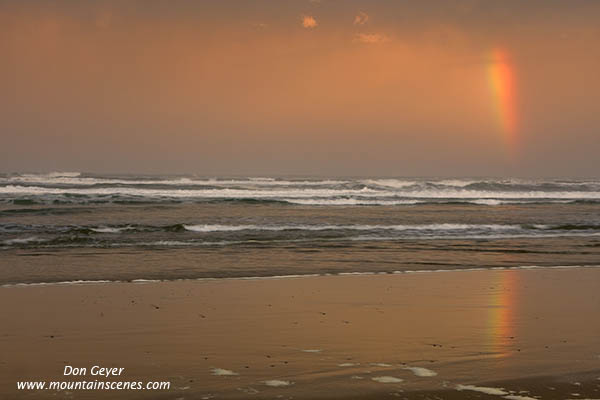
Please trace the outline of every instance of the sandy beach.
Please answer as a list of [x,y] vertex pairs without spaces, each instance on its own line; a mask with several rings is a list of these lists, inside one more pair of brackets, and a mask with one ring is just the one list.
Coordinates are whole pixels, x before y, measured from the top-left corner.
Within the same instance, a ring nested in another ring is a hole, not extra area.
[[[529,399],[600,398],[600,320],[596,317],[600,302],[600,268],[545,268],[468,271],[256,279],[226,279],[171,282],[9,286],[0,288],[2,311],[0,378],[0,397],[8,399],[69,398],[78,399],[115,398],[122,399],[298,398],[370,398],[443,399],[484,398]],[[169,390],[16,390],[17,381],[74,381],[95,379],[109,381],[170,381]],[[92,367],[123,368],[120,376],[101,377],[89,374]],[[88,369],[86,376],[64,376],[65,366]]]

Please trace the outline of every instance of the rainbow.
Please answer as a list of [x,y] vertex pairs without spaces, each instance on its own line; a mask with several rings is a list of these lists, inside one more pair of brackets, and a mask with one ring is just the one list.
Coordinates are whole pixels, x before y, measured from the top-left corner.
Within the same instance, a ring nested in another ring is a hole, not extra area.
[[500,48],[495,48],[491,52],[487,66],[487,75],[493,99],[493,106],[497,121],[504,139],[504,144],[512,155],[517,147],[517,122],[515,88],[515,76],[514,69],[507,51]]

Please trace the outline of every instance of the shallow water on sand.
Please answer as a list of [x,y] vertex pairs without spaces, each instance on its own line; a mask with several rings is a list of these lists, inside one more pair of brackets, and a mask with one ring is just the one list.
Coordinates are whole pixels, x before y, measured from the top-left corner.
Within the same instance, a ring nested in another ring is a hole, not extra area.
[[[280,396],[298,398],[393,398],[401,394],[409,398],[436,398],[411,396],[419,391],[443,391],[439,398],[484,398],[481,391],[495,391],[492,398],[514,395],[537,396],[544,393],[543,398],[596,398],[600,373],[600,320],[595,317],[600,306],[600,268],[573,268],[569,269],[493,270],[392,275],[310,277],[293,279],[225,280],[74,286],[13,287],[0,289],[2,304],[20,304],[18,308],[5,308],[3,334],[0,341],[6,350],[0,368],[0,394],[13,394],[15,381],[27,379],[58,379],[65,362],[78,367],[95,363],[125,367],[127,381],[170,380],[174,388],[166,393],[109,392],[109,398],[202,398],[209,395],[219,398],[276,398]],[[98,398],[98,392],[76,391],[74,398]],[[548,397],[557,386],[548,376],[558,376],[564,387]],[[519,378],[541,378],[538,383],[514,383]],[[591,374],[592,381],[581,378]]]

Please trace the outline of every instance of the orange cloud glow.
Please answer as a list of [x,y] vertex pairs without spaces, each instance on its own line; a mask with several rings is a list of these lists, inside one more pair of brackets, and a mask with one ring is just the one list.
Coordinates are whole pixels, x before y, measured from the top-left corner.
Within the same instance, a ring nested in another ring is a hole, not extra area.
[[354,25],[363,25],[367,23],[369,19],[369,15],[361,11],[355,16],[354,21]]
[[316,20],[314,17],[305,15],[303,16],[302,17],[302,26],[305,28],[311,29],[316,27],[318,25]]

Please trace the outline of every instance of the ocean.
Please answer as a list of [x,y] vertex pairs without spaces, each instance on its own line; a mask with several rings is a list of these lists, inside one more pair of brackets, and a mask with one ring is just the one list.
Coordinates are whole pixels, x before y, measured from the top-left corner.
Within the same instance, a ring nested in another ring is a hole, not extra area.
[[294,275],[368,273],[413,273],[425,271],[488,268],[524,268],[562,266],[594,266],[600,264],[600,180],[463,178],[397,178],[229,177],[126,175],[108,175],[57,172],[46,174],[0,174],[0,285],[70,282],[161,280],[275,277]]

